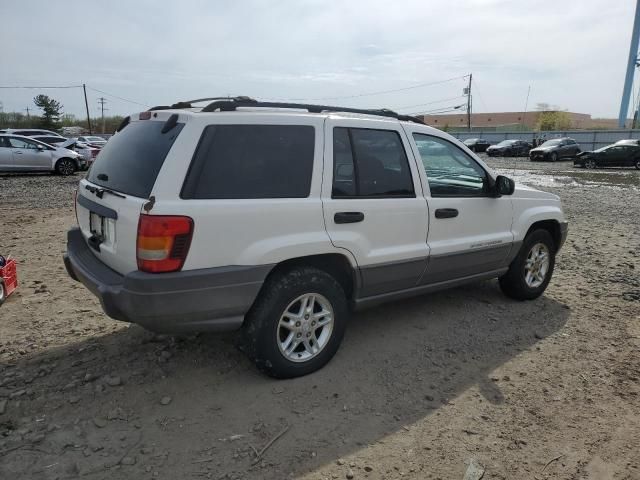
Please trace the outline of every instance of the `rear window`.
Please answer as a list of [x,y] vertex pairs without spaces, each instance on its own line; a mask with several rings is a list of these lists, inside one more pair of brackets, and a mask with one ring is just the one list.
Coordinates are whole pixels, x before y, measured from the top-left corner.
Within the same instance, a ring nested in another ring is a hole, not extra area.
[[159,121],[137,121],[129,124],[109,140],[101,151],[89,172],[87,178],[92,183],[130,195],[143,198],[147,198],[150,194],[159,172],[171,147],[184,126],[181,122],[166,133],[161,132],[165,122]]
[[309,196],[314,156],[315,130],[313,126],[289,125],[212,125],[205,129],[194,157],[182,191],[182,199],[244,199],[267,198],[303,198]]

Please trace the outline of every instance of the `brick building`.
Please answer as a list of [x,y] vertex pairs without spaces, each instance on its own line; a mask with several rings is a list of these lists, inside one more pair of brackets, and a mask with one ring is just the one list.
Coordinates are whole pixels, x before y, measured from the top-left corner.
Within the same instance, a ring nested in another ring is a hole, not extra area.
[[[538,121],[538,117],[543,112],[537,111],[531,111],[529,112],[502,112],[480,113],[472,113],[471,118],[471,123],[472,127],[483,128],[497,128],[514,127],[523,125],[528,129],[534,129]],[[453,128],[467,127],[467,116],[465,112],[459,114],[447,114],[425,115],[421,116],[424,122],[428,125],[440,128],[448,127]],[[571,121],[571,129],[581,129],[602,128],[605,124],[609,125],[610,119],[591,119],[592,115],[572,112],[565,112],[569,117]]]

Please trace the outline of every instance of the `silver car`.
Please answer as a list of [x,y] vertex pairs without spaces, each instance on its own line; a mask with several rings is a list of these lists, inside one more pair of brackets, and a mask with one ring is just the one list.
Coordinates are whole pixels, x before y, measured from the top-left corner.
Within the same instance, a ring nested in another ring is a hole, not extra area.
[[69,175],[86,168],[86,161],[76,152],[63,148],[51,146],[28,137],[8,134],[0,134],[0,172],[50,172],[62,175]]

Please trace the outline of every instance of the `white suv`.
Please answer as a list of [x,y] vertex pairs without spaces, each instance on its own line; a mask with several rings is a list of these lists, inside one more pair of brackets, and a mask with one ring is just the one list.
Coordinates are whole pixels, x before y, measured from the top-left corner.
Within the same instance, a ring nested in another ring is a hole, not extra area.
[[278,378],[305,375],[323,366],[336,352],[344,333],[350,311],[483,279],[499,278],[502,290],[511,297],[522,300],[540,297],[551,279],[556,255],[566,238],[567,226],[558,196],[519,186],[507,177],[498,176],[458,140],[417,120],[385,110],[359,111],[335,107],[264,103],[242,97],[215,101],[201,109],[185,102],[129,116],[106,145],[77,191],[77,228],[70,230],[64,259],[69,274],[98,296],[107,315],[161,332],[214,331],[242,328],[245,351],[263,371]]

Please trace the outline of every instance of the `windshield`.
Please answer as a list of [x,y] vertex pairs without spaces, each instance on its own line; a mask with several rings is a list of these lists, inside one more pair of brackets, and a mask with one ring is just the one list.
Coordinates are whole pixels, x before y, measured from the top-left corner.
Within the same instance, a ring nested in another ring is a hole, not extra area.
[[594,152],[603,152],[611,148],[612,146],[610,145],[608,146],[607,146],[594,150]]
[[541,146],[544,147],[556,146],[561,144],[561,140],[557,140],[557,139],[555,140],[549,140],[543,143]]
[[464,144],[468,145],[476,143],[479,139],[475,138],[470,138],[472,139],[468,139],[463,142]]
[[161,121],[136,121],[130,123],[107,142],[99,154],[87,177],[88,181],[101,186],[127,194],[142,198],[148,198],[165,159],[175,140],[182,130],[184,123],[179,123],[166,133],[161,133],[165,122]]
[[505,140],[497,144],[497,146],[506,146],[511,145],[517,142],[514,140]]

